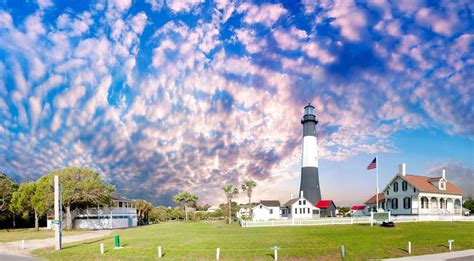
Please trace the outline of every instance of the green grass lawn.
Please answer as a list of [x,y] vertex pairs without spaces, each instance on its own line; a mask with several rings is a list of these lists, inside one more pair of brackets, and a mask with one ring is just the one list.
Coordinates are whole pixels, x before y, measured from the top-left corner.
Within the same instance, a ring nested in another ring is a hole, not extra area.
[[[108,237],[81,243],[66,244],[63,250],[57,254],[52,248],[36,250],[34,254],[47,259],[80,259],[89,260],[98,259],[121,260],[149,260],[157,258],[157,245],[163,246],[164,259],[173,260],[214,260],[217,246],[221,248],[221,259],[228,260],[272,260],[272,252],[269,248],[276,245],[281,247],[279,254],[279,259],[304,260],[328,260],[341,259],[340,248],[343,243],[346,250],[346,258],[350,260],[366,260],[372,258],[381,258],[407,256],[406,250],[408,241],[412,241],[412,250],[414,255],[442,252],[448,251],[446,242],[450,239],[455,239],[454,246],[455,250],[470,249],[474,248],[474,222],[435,222],[401,223],[395,228],[370,227],[370,225],[347,225],[325,226],[252,228],[241,228],[236,224],[228,225],[221,223],[182,223],[170,222],[131,229],[115,231]],[[115,234],[119,234],[123,248],[118,250],[113,249]],[[100,256],[100,243],[104,243],[106,251],[104,256]]]
[[[5,242],[9,242],[23,240],[40,239],[54,237],[54,230],[49,230],[43,229],[36,231],[33,229],[11,229],[7,230],[3,228],[0,232],[0,243]],[[64,230],[63,233],[64,236],[86,233],[88,231],[80,230]]]

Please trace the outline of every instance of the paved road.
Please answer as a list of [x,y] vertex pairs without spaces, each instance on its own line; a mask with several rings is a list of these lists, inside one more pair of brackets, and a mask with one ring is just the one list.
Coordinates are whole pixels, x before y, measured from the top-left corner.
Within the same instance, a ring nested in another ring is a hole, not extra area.
[[435,261],[439,260],[458,261],[474,261],[474,249],[469,249],[471,250],[457,251],[443,253],[417,256],[404,257],[400,258],[385,259],[383,260],[404,261]]
[[[37,260],[39,259],[32,258],[31,251],[41,248],[49,247],[55,245],[54,238],[46,238],[48,239],[25,240],[25,248],[21,248],[22,242],[20,241],[8,242],[4,243],[0,243],[0,260],[16,260],[20,261],[25,260]],[[68,236],[63,237],[63,243],[69,243],[87,240],[91,239],[100,238],[109,235],[111,232],[111,230],[98,230],[96,231],[92,231],[84,234]]]

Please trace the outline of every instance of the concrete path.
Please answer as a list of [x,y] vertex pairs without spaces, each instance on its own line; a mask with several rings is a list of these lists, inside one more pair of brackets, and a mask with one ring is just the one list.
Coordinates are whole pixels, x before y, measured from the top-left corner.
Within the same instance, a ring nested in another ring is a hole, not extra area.
[[[25,240],[25,248],[22,248],[22,243],[23,242],[19,241],[0,243],[0,260],[38,260],[32,258],[31,251],[42,248],[50,247],[55,245],[54,238],[47,238],[45,239]],[[67,243],[77,242],[87,240],[104,237],[110,234],[112,230],[99,230],[95,231],[91,231],[87,233],[78,235],[64,236],[62,242]]]
[[451,261],[473,261],[474,259],[474,249],[469,249],[471,250],[457,251],[449,252],[437,254],[433,254],[417,256],[404,257],[400,258],[385,259],[383,260],[410,261],[419,261],[417,260],[426,261],[448,260]]

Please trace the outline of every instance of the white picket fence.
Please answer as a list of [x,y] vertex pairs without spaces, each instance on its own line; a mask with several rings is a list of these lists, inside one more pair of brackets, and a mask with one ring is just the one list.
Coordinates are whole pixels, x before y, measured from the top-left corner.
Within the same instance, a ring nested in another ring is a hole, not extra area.
[[457,222],[473,222],[474,220],[474,216],[470,216],[450,215],[415,215],[413,216],[392,216],[390,217],[390,221],[397,222],[427,222],[438,221]]
[[309,226],[330,225],[353,224],[370,224],[372,218],[368,217],[352,217],[347,218],[330,218],[308,219],[296,219],[280,220],[258,221],[251,221],[239,220],[241,227],[261,227],[284,226]]
[[[368,216],[369,217],[344,217],[328,218],[310,219],[280,220],[258,221],[251,221],[239,220],[241,227],[249,228],[250,227],[265,227],[288,226],[311,226],[334,225],[339,225],[346,224],[344,225],[359,224],[372,224],[372,218]],[[389,221],[398,222],[423,222],[436,221],[457,222],[461,221],[466,222],[474,222],[474,216],[464,217],[466,216],[437,216],[427,215],[425,216],[391,216]]]

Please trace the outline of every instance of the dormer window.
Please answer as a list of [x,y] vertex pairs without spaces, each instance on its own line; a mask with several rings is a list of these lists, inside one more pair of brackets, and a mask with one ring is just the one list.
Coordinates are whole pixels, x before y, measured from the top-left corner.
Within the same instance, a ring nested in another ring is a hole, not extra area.
[[446,181],[441,179],[439,182],[439,189],[441,190],[445,190],[446,188]]

